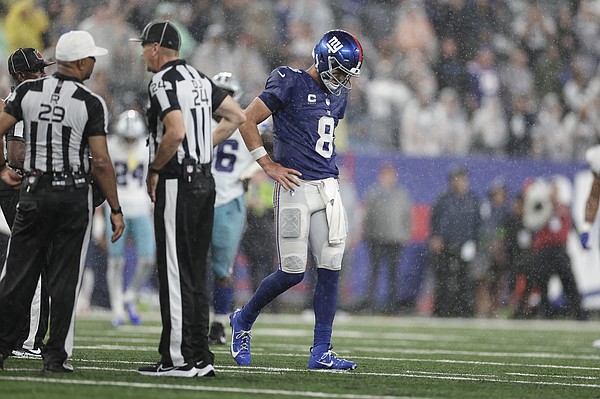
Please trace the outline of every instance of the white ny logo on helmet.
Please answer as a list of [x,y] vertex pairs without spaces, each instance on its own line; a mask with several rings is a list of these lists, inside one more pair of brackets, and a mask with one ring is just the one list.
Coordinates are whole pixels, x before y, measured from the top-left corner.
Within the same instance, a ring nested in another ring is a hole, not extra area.
[[328,41],[326,45],[329,51],[329,52],[334,53],[338,52],[343,46],[343,44],[334,36]]

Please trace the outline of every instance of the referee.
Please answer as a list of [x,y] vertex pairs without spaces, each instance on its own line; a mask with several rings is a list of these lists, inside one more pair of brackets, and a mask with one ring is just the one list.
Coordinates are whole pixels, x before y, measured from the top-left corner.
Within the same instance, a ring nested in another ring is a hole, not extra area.
[[[28,315],[24,314],[24,326],[21,331],[21,335],[12,352],[13,357],[41,359],[41,346],[47,329],[49,312],[49,302],[46,279],[43,270]],[[46,76],[45,68],[56,63],[54,62],[47,62],[39,51],[33,48],[18,48],[8,58],[8,70],[16,86],[28,79],[38,79]],[[13,169],[22,170],[25,151],[25,147],[23,122],[21,120],[6,132],[6,160]],[[19,199],[19,191],[0,180],[0,206],[8,226],[12,229]],[[5,242],[1,242],[2,254],[0,258],[0,270],[4,264],[8,242],[8,235]]]
[[[208,348],[209,305],[206,258],[211,238],[215,196],[215,183],[210,171],[213,148],[232,134],[246,119],[235,101],[203,74],[179,58],[180,34],[170,21],[149,23],[143,30],[140,38],[132,40],[141,42],[143,49],[142,55],[149,71],[155,73],[149,84],[150,105],[148,112],[150,139],[150,162],[146,185],[151,199],[155,203],[154,216],[162,328],[159,350],[162,359],[156,364],[141,367],[137,370],[143,375],[184,377],[214,376],[214,355]],[[212,114],[222,118],[211,137]]]
[[112,209],[113,243],[122,235],[124,224],[116,190],[115,175],[106,142],[107,110],[103,99],[86,88],[82,82],[89,78],[95,66],[95,57],[107,54],[107,50],[96,46],[91,34],[84,31],[72,31],[62,35],[56,45],[57,72],[53,76],[24,82],[12,93],[0,118],[0,145],[7,130],[20,120],[24,121],[25,152],[23,182],[17,173],[6,164],[4,155],[0,150],[0,178],[11,186],[21,186],[21,193],[4,269],[0,278],[0,369],[14,346],[19,334],[18,323],[29,308],[45,259],[49,259],[45,266],[51,303],[50,320],[50,335],[43,354],[44,372],[73,372],[73,367],[68,363],[73,347],[75,305],[90,236],[93,207],[90,180],[92,170]]
[[[10,55],[8,59],[8,70],[16,86],[26,80],[33,79],[38,79],[46,76],[45,68],[56,63],[45,61],[39,51],[33,48],[19,48]],[[16,169],[22,169],[25,150],[23,134],[23,123],[19,122],[8,131],[6,135],[6,140],[7,161],[10,166]],[[0,181],[0,206],[9,227],[13,224],[16,213],[16,207],[19,196],[19,192],[6,184]]]

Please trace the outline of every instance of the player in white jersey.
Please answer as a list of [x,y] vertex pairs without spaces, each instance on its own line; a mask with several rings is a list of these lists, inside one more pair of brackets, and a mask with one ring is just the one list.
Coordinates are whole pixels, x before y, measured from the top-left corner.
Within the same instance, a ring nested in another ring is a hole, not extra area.
[[[226,339],[224,327],[229,321],[228,317],[231,312],[234,294],[233,281],[233,267],[243,233],[246,213],[244,179],[248,179],[255,172],[259,171],[260,167],[253,160],[243,141],[240,133],[237,129],[230,137],[215,148],[212,166],[212,173],[214,177],[216,186],[216,194],[213,230],[212,234],[210,264],[214,275],[213,300],[214,319],[209,329],[209,344],[226,344]],[[213,77],[214,84],[227,92],[238,102],[242,94],[241,86],[235,77],[229,72],[221,72]]]
[[[147,132],[145,122],[138,112],[134,110],[129,110],[122,113],[116,122],[114,130],[116,134],[108,137],[108,145],[115,171],[118,191],[126,221],[126,226],[124,234],[129,240],[120,240],[109,247],[107,272],[106,274],[112,314],[112,324],[116,327],[123,325],[125,321],[125,309],[131,323],[135,325],[142,324],[136,306],[137,293],[146,281],[155,263],[155,244],[153,232],[152,211],[151,202],[146,192],[145,180],[149,159],[148,149],[146,143]],[[124,271],[126,260],[126,244],[130,239],[133,243],[135,250],[136,266],[134,275],[126,290],[124,282]]]

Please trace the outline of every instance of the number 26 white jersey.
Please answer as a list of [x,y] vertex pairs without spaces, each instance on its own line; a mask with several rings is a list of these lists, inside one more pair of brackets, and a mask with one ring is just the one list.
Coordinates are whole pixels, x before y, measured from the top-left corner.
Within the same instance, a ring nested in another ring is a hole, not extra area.
[[[216,194],[215,207],[223,205],[244,194],[243,184],[240,178],[241,173],[249,167],[254,162],[241,136],[239,130],[236,130],[230,137],[214,149],[214,153],[212,165],[212,171],[216,185]],[[216,121],[212,122],[216,127]]]

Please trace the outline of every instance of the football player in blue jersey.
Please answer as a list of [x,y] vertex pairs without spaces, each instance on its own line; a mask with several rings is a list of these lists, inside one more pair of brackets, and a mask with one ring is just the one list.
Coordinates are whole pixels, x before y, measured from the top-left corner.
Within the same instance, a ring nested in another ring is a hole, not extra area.
[[[235,361],[241,365],[249,365],[251,361],[250,345],[251,329],[261,310],[280,294],[302,281],[306,267],[309,244],[318,271],[313,302],[315,316],[314,339],[308,363],[308,369],[352,370],[357,367],[355,362],[339,358],[331,349],[332,327],[338,299],[338,282],[347,231],[346,214],[340,198],[334,141],[334,129],[344,114],[352,78],[359,77],[363,59],[363,50],[357,39],[349,33],[341,30],[333,30],[325,33],[313,50],[314,64],[307,71],[281,66],[271,72],[264,90],[245,110],[247,121],[239,129],[245,142],[253,157],[270,177],[275,180],[274,197],[278,269],[264,279],[248,303],[230,316],[232,335],[230,351]],[[274,122],[274,160],[271,159],[264,148],[257,126],[271,114]]]

